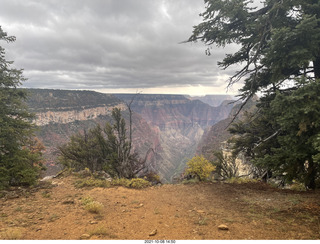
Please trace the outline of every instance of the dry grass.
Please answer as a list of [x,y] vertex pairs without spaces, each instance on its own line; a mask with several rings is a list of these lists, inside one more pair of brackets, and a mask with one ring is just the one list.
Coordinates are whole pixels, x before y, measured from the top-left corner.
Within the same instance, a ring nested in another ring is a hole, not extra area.
[[23,236],[22,231],[18,228],[11,228],[6,230],[2,233],[1,234],[2,238],[6,240],[21,240]]
[[99,202],[94,200],[92,197],[89,196],[84,198],[81,201],[84,206],[84,207],[87,211],[91,213],[100,214],[103,210],[104,207],[102,203]]
[[113,234],[110,233],[105,226],[101,225],[102,226],[98,226],[94,229],[89,232],[90,236],[91,236],[108,237],[112,239],[118,238],[117,237],[117,236]]
[[91,202],[85,205],[85,209],[91,213],[100,214],[102,211],[104,207],[102,203],[96,201],[92,201],[94,202]]

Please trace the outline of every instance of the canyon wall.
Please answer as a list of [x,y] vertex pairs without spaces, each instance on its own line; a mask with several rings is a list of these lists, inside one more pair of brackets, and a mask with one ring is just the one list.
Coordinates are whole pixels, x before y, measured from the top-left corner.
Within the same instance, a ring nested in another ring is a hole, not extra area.
[[222,102],[220,106],[214,107],[198,100],[193,100],[181,95],[137,94],[115,94],[116,97],[128,103],[132,101],[131,106],[133,111],[141,115],[152,127],[156,127],[160,135],[160,142],[162,149],[161,155],[162,157],[162,167],[161,171],[167,181],[171,182],[180,177],[186,166],[186,162],[194,156],[199,142],[202,137],[205,130],[221,120],[227,118],[234,104],[230,104],[230,102]]
[[163,182],[171,182],[180,177],[188,160],[193,157],[205,130],[228,116],[233,105],[226,102],[217,107],[213,107],[198,100],[191,100],[181,95],[156,95],[122,94],[111,95],[88,91],[75,91],[31,89],[28,104],[31,109],[36,115],[35,124],[39,125],[38,137],[42,140],[47,149],[45,154],[48,164],[49,172],[46,174],[52,174],[57,168],[58,147],[67,142],[73,134],[80,133],[99,124],[103,126],[107,122],[112,122],[111,113],[112,109],[116,107],[121,108],[124,117],[128,124],[129,114],[126,103],[133,101],[131,105],[133,112],[133,149],[137,151],[141,158],[145,157],[147,151],[151,148],[155,151],[148,159],[151,169],[159,174]]
[[96,119],[99,116],[104,116],[106,115],[111,116],[111,113],[114,108],[119,108],[122,110],[127,110],[126,105],[120,103],[120,104],[113,106],[107,106],[91,108],[85,108],[81,110],[54,111],[37,112],[36,117],[33,122],[38,126],[43,126],[52,123],[58,123],[63,124],[70,123],[76,121],[83,121],[92,119]]

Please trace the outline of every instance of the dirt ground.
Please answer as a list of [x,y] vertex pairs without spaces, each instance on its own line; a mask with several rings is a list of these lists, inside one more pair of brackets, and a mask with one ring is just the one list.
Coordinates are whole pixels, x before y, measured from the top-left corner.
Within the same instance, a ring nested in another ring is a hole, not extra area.
[[[209,183],[165,185],[155,186],[140,190],[121,187],[107,188],[86,188],[78,189],[73,186],[74,177],[68,177],[52,180],[52,185],[41,188],[31,193],[26,192],[18,198],[14,194],[0,199],[0,239],[53,240],[106,239],[149,240],[236,240],[251,239],[258,240],[289,239],[320,239],[320,191],[300,192],[276,189],[262,183],[246,184]],[[82,199],[89,196],[93,199],[103,204],[102,212],[98,213],[92,213],[85,209]],[[229,230],[221,230],[217,228],[222,224],[226,225]]]

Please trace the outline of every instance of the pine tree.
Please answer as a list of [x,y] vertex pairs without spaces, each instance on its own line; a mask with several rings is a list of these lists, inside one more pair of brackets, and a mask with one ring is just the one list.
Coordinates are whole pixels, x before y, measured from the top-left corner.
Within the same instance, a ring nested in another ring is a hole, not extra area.
[[193,42],[200,40],[208,45],[207,54],[211,56],[211,44],[224,47],[232,43],[238,44],[239,49],[235,53],[227,54],[223,61],[218,63],[221,68],[225,69],[232,65],[243,65],[229,80],[228,86],[243,80],[244,84],[240,91],[240,99],[244,100],[243,107],[252,96],[259,92],[262,96],[259,103],[257,112],[247,117],[246,121],[235,123],[230,131],[237,136],[234,140],[235,146],[235,152],[243,151],[252,161],[262,168],[283,176],[288,180],[297,179],[304,182],[307,187],[315,188],[320,169],[319,163],[319,138],[320,126],[319,101],[318,97],[320,82],[320,0],[265,0],[260,8],[254,6],[252,1],[234,0],[205,0],[207,10],[201,14],[204,21],[195,27],[192,35],[188,41]]
[[[38,176],[40,168],[35,165],[35,164],[39,165],[41,155],[41,151],[35,151],[31,152],[31,148],[27,145],[32,145],[34,126],[31,124],[32,114],[28,112],[25,102],[27,95],[25,91],[19,88],[19,87],[25,79],[22,74],[22,70],[11,68],[12,61],[7,61],[5,58],[5,52],[4,48],[0,46],[0,173],[0,188],[12,185],[26,184],[27,185],[33,184],[36,180]],[[15,41],[15,37],[9,36],[0,28],[0,40],[5,41],[9,43]]]
[[316,0],[305,1],[303,0],[266,0],[263,2],[264,6],[258,9],[252,6],[252,1],[236,0],[205,0],[206,6],[206,11],[201,14],[204,21],[200,24],[194,27],[193,34],[188,40],[190,42],[195,42],[199,40],[208,45],[207,54],[211,55],[210,47],[214,44],[220,47],[224,47],[229,44],[233,43],[238,44],[239,50],[232,54],[227,54],[223,61],[217,63],[221,68],[225,69],[234,64],[242,65],[242,68],[233,75],[229,81],[229,85],[244,79],[245,83],[241,91],[242,98],[248,99],[258,92],[273,92],[282,88],[287,83],[295,78],[306,77],[314,81],[320,77],[320,1]]

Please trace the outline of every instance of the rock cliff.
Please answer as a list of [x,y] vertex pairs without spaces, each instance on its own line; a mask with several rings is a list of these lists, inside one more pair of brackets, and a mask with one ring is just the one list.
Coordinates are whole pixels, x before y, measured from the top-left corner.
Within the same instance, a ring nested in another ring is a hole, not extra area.
[[[180,129],[187,128],[191,126],[198,125],[203,129],[214,124],[223,119],[227,118],[233,106],[234,105],[227,102],[222,103],[221,106],[213,107],[199,100],[191,100],[182,95],[137,94],[132,104],[132,109],[139,114],[150,123],[157,126],[161,129],[168,128],[175,128]],[[133,94],[115,94],[116,97],[127,102],[131,101]]]
[[57,154],[57,147],[67,142],[71,135],[82,132],[99,124],[103,125],[107,122],[111,122],[110,113],[115,106],[122,109],[124,117],[128,119],[127,103],[134,99],[131,105],[133,112],[133,147],[139,154],[142,159],[150,148],[154,149],[154,154],[149,155],[148,160],[151,168],[159,174],[164,182],[172,182],[176,176],[180,175],[183,170],[188,159],[194,156],[196,149],[205,129],[226,118],[234,105],[225,102],[216,108],[197,100],[191,100],[181,95],[152,95],[118,94],[114,96],[109,94],[104,94],[91,91],[74,91],[31,89],[28,104],[32,111],[36,113],[35,123],[41,127],[37,134],[47,148],[45,155],[48,161],[49,175],[56,170]]
[[[228,130],[231,122],[236,114],[240,108],[241,104],[237,103],[230,112],[229,116],[227,118],[220,121],[214,125],[208,128],[204,133],[197,146],[196,153],[204,155],[208,160],[212,161],[216,160],[215,155],[214,157],[214,152],[218,151],[222,151],[224,155],[231,156],[231,150],[227,142],[232,136]],[[243,175],[248,175],[248,172],[251,171],[250,164],[247,163],[243,155],[239,155],[236,161],[239,173]],[[234,121],[240,120],[243,118],[245,111],[249,112],[253,112],[256,108],[256,102],[259,97],[253,97],[243,108],[238,115]]]
[[187,96],[188,99],[193,100],[199,100],[207,104],[208,104],[213,107],[217,107],[221,105],[223,102],[232,100],[236,100],[235,97],[236,96],[228,95],[207,95],[203,96]]
[[131,102],[133,97],[132,107],[133,111],[141,115],[151,126],[156,128],[160,135],[160,144],[162,148],[161,156],[162,158],[160,169],[161,174],[164,175],[166,180],[172,182],[175,178],[180,176],[184,169],[187,161],[194,156],[196,149],[205,129],[228,117],[233,105],[228,102],[223,103],[217,107],[213,107],[205,103],[198,100],[191,100],[182,95],[135,94],[115,94],[116,97],[128,103]]

